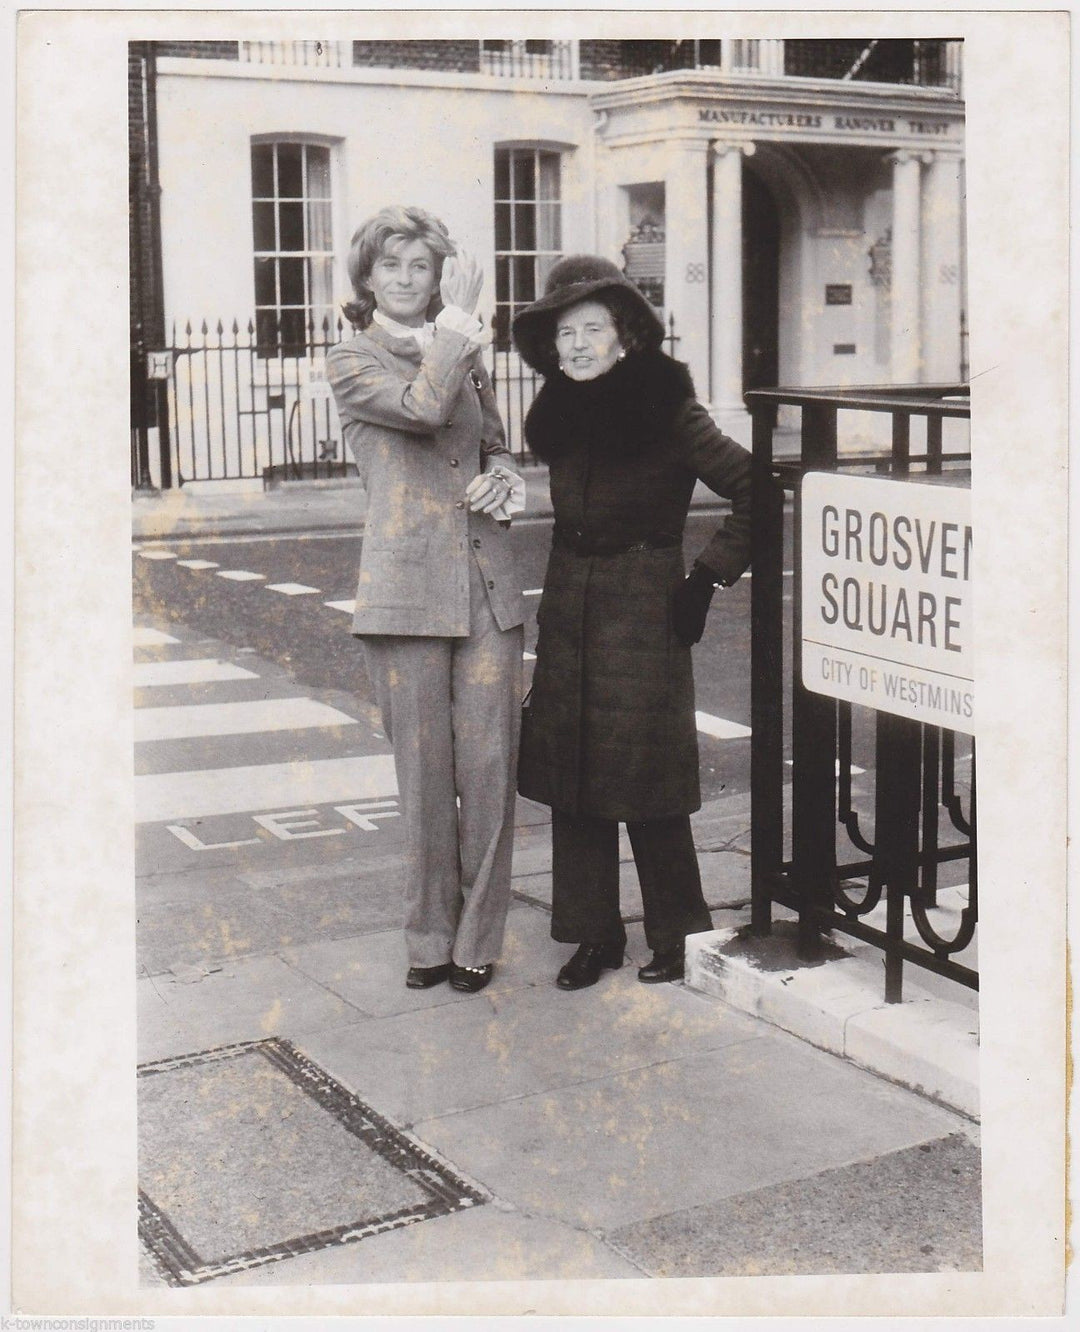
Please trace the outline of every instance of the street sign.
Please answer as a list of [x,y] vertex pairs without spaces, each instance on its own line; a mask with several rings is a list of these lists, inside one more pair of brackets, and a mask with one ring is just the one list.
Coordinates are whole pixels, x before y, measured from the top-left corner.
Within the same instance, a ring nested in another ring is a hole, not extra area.
[[974,733],[974,683],[973,679],[970,491],[958,487],[886,478],[806,473],[801,486],[801,668],[803,685],[811,691],[964,733]]

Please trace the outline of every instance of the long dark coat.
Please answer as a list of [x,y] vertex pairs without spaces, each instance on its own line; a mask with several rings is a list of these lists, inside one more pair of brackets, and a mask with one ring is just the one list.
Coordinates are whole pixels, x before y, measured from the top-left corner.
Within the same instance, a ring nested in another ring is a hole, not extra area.
[[750,453],[722,433],[695,399],[686,369],[657,351],[630,357],[599,380],[577,385],[552,377],[538,395],[526,424],[530,446],[549,463],[556,532],[565,531],[578,543],[623,547],[638,541],[671,541],[667,546],[608,555],[581,555],[554,541],[538,613],[539,636],[533,686],[525,716],[519,772],[520,793],[566,813],[626,822],[688,814],[701,806],[691,653],[672,633],[671,598],[684,576],[681,538],[696,478],[732,502],[732,511],[698,558],[726,585],[736,581],[749,562],[751,471]]

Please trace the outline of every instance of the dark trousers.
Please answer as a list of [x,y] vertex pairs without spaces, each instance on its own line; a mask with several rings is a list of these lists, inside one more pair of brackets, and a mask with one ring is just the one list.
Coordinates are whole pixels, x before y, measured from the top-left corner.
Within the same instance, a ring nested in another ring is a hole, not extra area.
[[[626,934],[620,913],[617,821],[571,816],[552,810],[553,889],[551,934],[555,940],[567,943],[625,943]],[[654,953],[680,947],[687,934],[710,930],[713,925],[703,897],[689,815],[627,823],[643,900],[646,942]]]

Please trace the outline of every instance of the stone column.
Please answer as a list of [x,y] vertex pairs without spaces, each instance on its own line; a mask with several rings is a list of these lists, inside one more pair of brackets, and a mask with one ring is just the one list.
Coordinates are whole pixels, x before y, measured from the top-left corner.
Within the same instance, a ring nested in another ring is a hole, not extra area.
[[720,141],[712,145],[714,157],[713,182],[713,227],[711,272],[713,340],[712,345],[710,394],[713,411],[718,418],[738,419],[746,416],[743,401],[743,258],[742,235],[742,159],[754,153],[753,143],[732,143]]
[[917,154],[901,149],[887,159],[893,166],[893,215],[891,269],[891,383],[919,383],[921,366],[920,291],[920,160]]
[[709,289],[708,280],[707,175],[708,141],[694,138],[684,140],[673,145],[665,178],[665,303],[667,314],[674,317],[676,334],[675,357],[689,365],[699,397],[706,400],[709,387]]
[[938,151],[926,154],[931,160],[926,175],[922,212],[923,253],[922,294],[923,376],[927,382],[957,382],[960,372],[960,315],[962,300],[962,229],[961,164],[958,155]]

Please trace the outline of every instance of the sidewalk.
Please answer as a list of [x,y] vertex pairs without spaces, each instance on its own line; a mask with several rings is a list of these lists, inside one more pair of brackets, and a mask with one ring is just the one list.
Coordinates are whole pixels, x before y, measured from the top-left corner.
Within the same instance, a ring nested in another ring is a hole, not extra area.
[[[139,899],[140,1221],[159,1258],[142,1253],[145,1284],[255,1285],[971,1270],[980,1265],[978,1132],[971,1121],[684,984],[641,986],[634,969],[648,958],[633,867],[623,845],[623,911],[630,933],[627,965],[584,992],[562,993],[552,982],[569,949],[550,940],[550,851],[546,809],[520,800],[507,942],[492,984],[478,995],[405,989],[393,792],[374,787],[347,806],[313,787],[315,768],[335,762],[384,773],[388,748],[371,714],[350,695],[309,691],[305,707],[337,718],[302,738],[216,738],[209,763],[289,758],[290,814],[246,814],[252,801],[233,803],[233,825],[159,805],[141,826]],[[141,662],[216,662],[215,682],[144,689],[140,697],[176,710],[275,699],[298,706],[286,671],[246,654],[230,674],[230,648],[175,629],[136,653]],[[693,818],[706,892],[717,928],[741,922],[749,895],[748,798],[715,800]],[[173,769],[197,767],[190,739],[144,745],[141,771],[188,793],[210,788]],[[606,1295],[575,1313],[618,1311],[618,1287]]]
[[[244,534],[273,535],[303,532],[358,532],[363,530],[364,490],[358,479],[288,483],[264,491],[259,482],[194,483],[176,490],[135,495],[133,502],[133,536],[138,541],[235,536]],[[552,513],[548,469],[538,464],[522,468],[527,485],[527,518],[550,518]],[[700,482],[692,498],[693,509],[721,509],[726,503]]]

